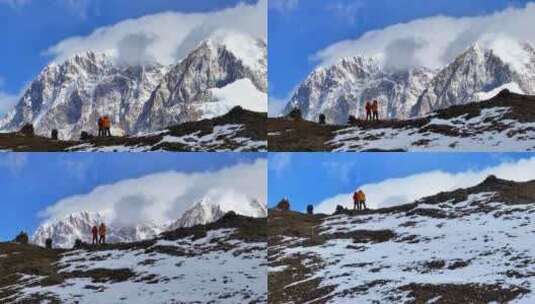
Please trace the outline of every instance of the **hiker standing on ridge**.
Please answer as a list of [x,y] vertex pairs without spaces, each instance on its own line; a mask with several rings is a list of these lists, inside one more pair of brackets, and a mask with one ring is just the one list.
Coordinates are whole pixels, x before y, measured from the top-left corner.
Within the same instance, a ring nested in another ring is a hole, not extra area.
[[99,227],[98,232],[100,237],[99,242],[99,244],[105,244],[106,238],[106,227],[104,223],[102,223]]
[[370,102],[368,101],[367,100],[365,105],[366,115],[366,120],[368,121],[372,120],[372,106]]
[[366,198],[365,193],[361,190],[360,189],[357,193],[357,197],[359,205],[359,210],[365,210],[367,209],[366,204]]
[[98,135],[99,137],[104,136],[104,120],[102,116],[100,116],[98,120]]
[[371,107],[372,113],[373,111],[373,116],[372,120],[376,120],[377,121],[379,120],[378,109],[378,103],[377,99],[375,99],[372,104]]
[[355,191],[353,195],[353,203],[354,201],[353,208],[354,212],[357,208],[359,212],[360,210],[360,205],[359,196],[359,192],[357,191]]
[[92,234],[92,245],[94,245],[98,244],[98,229],[96,225],[94,225],[91,230]]
[[103,118],[104,136],[112,137],[111,136],[111,130],[110,132],[111,125],[111,121],[108,115],[105,116]]

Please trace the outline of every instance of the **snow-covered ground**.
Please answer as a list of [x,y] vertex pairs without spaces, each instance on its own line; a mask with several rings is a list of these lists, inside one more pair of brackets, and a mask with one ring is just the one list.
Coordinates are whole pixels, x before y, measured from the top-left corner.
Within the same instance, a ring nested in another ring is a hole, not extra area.
[[171,135],[170,131],[162,131],[151,134],[146,134],[142,136],[161,136],[161,139],[156,144],[152,144],[120,145],[103,146],[87,143],[71,147],[68,151],[85,152],[137,152],[162,151],[169,150],[164,146],[167,144],[180,144],[182,150],[193,151],[236,152],[249,151],[266,152],[268,143],[264,140],[257,140],[239,135],[246,127],[241,124],[228,124],[224,125],[215,126],[212,133],[203,134],[199,131],[189,134],[181,136]]
[[334,138],[326,143],[336,151],[390,150],[419,151],[506,151],[510,152],[517,151],[535,151],[535,123],[521,123],[515,120],[504,118],[504,116],[510,109],[506,107],[482,109],[479,116],[468,118],[466,114],[452,119],[441,119],[434,117],[427,125],[418,128],[414,127],[396,128],[364,129],[357,127],[351,127],[337,131]]
[[[285,237],[277,248],[272,249],[278,254],[270,258],[270,272],[286,271],[284,259],[291,257],[306,256],[300,263],[312,272],[303,279],[283,287],[290,292],[292,287],[317,279],[322,280],[318,288],[333,287],[331,291],[307,303],[408,303],[414,300],[403,287],[413,283],[437,285],[444,284],[467,284],[498,285],[502,288],[528,291],[509,303],[535,303],[535,232],[533,224],[535,220],[535,204],[508,205],[495,198],[494,192],[471,194],[467,200],[454,204],[452,200],[436,204],[421,204],[411,212],[399,212],[355,216],[339,215],[328,217],[316,228],[320,235],[328,238],[325,242],[317,246],[305,245],[303,238]],[[356,240],[362,231],[379,232],[389,230],[394,234],[384,239]],[[430,216],[428,210],[436,210],[440,216]],[[441,298],[440,294],[433,299],[438,302]]]
[[133,275],[125,279],[113,280],[95,280],[81,274],[67,277],[61,285],[42,286],[38,282],[43,278],[26,275],[15,288],[22,287],[19,293],[10,298],[0,299],[0,302],[15,300],[22,301],[33,296],[41,297],[45,295],[59,300],[63,303],[189,303],[267,303],[266,254],[266,242],[248,243],[231,237],[235,229],[208,230],[206,237],[194,240],[191,236],[173,241],[160,239],[148,248],[119,249],[95,251],[78,250],[69,252],[63,255],[58,263],[60,274],[90,273],[104,269],[110,271],[120,271],[129,270]]

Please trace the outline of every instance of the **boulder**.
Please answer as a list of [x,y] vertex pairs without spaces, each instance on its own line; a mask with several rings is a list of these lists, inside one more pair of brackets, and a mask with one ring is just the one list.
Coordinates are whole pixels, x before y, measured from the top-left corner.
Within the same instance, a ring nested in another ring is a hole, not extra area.
[[358,121],[354,115],[349,115],[348,119],[348,123],[349,125],[353,125],[357,124]]
[[320,114],[319,117],[319,124],[321,125],[325,125],[326,123],[326,116],[324,114]]
[[22,231],[16,237],[14,241],[15,242],[22,244],[27,244],[29,243],[29,239],[28,234]]
[[53,129],[51,132],[51,139],[54,140],[58,140],[58,131],[57,129]]
[[26,136],[34,136],[34,128],[32,124],[31,123],[27,123],[20,129],[19,133],[20,133]]
[[82,131],[81,134],[80,139],[81,141],[85,141],[93,139],[94,137],[93,135],[85,131]]
[[286,198],[284,198],[277,204],[276,208],[283,211],[288,211],[290,208],[290,203],[288,199]]
[[301,120],[302,118],[302,113],[300,109],[296,108],[293,109],[293,110],[289,112],[288,117],[295,120]]

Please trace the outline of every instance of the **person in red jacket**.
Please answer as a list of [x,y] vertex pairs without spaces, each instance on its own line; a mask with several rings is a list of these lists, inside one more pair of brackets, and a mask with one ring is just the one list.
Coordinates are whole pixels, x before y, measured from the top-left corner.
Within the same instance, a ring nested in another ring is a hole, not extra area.
[[92,234],[92,244],[94,245],[98,243],[98,230],[97,226],[93,226],[91,230]]
[[372,106],[370,102],[368,100],[365,105],[366,116],[366,120],[372,120]]
[[359,195],[357,191],[355,191],[353,195],[354,206],[353,210],[356,210],[358,208],[359,212],[361,208],[360,205],[359,199]]

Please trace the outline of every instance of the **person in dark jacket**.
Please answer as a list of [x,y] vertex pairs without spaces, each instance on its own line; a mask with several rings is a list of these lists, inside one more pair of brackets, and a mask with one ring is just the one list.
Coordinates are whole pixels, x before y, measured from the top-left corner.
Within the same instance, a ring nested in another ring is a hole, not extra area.
[[96,225],[94,226],[93,226],[91,230],[92,234],[92,244],[95,245],[98,243],[98,229]]

